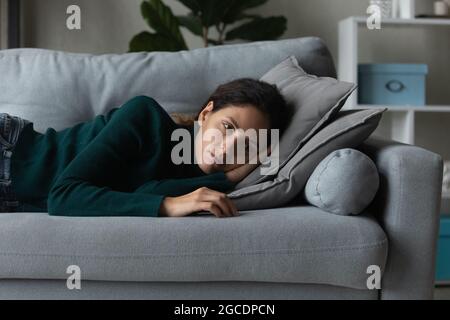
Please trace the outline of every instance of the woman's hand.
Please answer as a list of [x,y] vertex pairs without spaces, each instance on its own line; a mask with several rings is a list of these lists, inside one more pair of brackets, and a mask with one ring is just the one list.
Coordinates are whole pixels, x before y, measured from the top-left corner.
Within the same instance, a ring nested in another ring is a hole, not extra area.
[[160,216],[175,217],[182,217],[198,211],[208,211],[212,213],[217,217],[230,217],[239,215],[237,209],[232,201],[223,193],[204,187],[202,187],[194,191],[185,195],[176,197],[165,197],[160,208]]
[[[225,172],[226,177],[231,181],[236,183],[240,181],[244,178],[261,164],[260,157],[262,153],[251,160],[249,160],[249,163],[244,164],[231,170]],[[270,146],[267,149],[267,156],[269,156],[271,151]],[[250,162],[255,162],[253,161],[256,160],[256,163],[252,163]]]

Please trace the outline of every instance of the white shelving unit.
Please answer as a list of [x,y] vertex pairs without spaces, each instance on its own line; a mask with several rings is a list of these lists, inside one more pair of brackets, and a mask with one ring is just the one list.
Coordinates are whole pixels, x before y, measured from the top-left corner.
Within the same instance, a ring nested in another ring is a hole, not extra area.
[[[391,138],[398,141],[410,144],[414,144],[415,140],[415,119],[417,113],[428,112],[445,112],[450,113],[450,105],[404,106],[386,106],[364,105],[358,105],[357,100],[357,93],[355,92],[349,98],[343,109],[361,109],[377,107],[387,107],[391,118]],[[366,17],[350,17],[339,22],[339,40],[338,75],[340,80],[358,83],[358,29],[366,25]],[[390,25],[419,26],[421,25],[450,27],[450,19],[419,18],[417,19],[382,19],[382,28],[389,27]]]

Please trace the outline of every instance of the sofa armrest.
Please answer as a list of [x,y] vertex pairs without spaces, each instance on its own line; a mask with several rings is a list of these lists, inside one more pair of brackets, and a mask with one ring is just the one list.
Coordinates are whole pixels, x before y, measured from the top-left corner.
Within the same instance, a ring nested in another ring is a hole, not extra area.
[[365,153],[376,163],[380,174],[380,189],[374,201],[369,209],[377,218],[388,237],[389,244],[387,265],[383,276],[380,299],[433,299],[436,250],[439,222],[439,210],[441,198],[443,165],[441,156],[422,148],[397,142],[384,140],[377,138],[369,138],[359,149]]

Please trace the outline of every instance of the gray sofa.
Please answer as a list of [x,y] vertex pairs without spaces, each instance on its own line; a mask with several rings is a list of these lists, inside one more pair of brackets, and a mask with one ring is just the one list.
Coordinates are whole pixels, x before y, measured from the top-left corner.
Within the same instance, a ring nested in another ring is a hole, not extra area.
[[[432,299],[442,168],[442,162],[439,155],[415,146],[370,138],[359,148],[375,161],[381,175],[381,187],[372,205],[362,215],[353,217],[333,215],[301,202],[300,196],[285,206],[273,209],[244,211],[236,218],[218,219],[209,214],[180,218],[153,218],[119,217],[90,218],[52,217],[45,213],[0,213],[0,299],[40,298],[45,299],[113,299],[117,298],[160,299]],[[154,97],[170,112],[194,112],[218,84],[242,76],[259,77],[287,56],[294,54],[307,72],[322,76],[336,76],[333,61],[324,43],[316,37],[231,45],[174,53],[137,53],[118,55],[100,55],[74,54],[36,49],[20,49],[0,51],[0,112],[7,112],[33,121],[38,132],[50,127],[58,130],[93,117],[123,103],[131,97],[142,94]],[[80,266],[81,274],[81,289],[67,289],[67,268],[72,265]],[[372,265],[379,266],[382,273],[381,289],[367,289],[368,276],[367,268]]]

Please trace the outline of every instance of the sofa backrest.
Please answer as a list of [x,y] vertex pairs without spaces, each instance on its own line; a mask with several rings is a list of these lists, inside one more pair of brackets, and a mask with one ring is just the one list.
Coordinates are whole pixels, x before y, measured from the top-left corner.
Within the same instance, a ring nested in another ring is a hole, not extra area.
[[329,52],[321,39],[314,37],[301,38],[227,45],[176,52],[133,53],[97,55],[72,53],[42,49],[23,48],[0,51],[0,112],[6,112],[33,121],[35,130],[42,132],[51,127],[57,130],[91,119],[96,115],[105,113],[111,109],[119,106],[136,95],[145,95],[152,96],[169,112],[196,112],[219,84],[241,77],[249,77],[258,78],[275,65],[290,55],[295,55],[301,65],[307,72],[315,75],[336,77],[335,67]]

